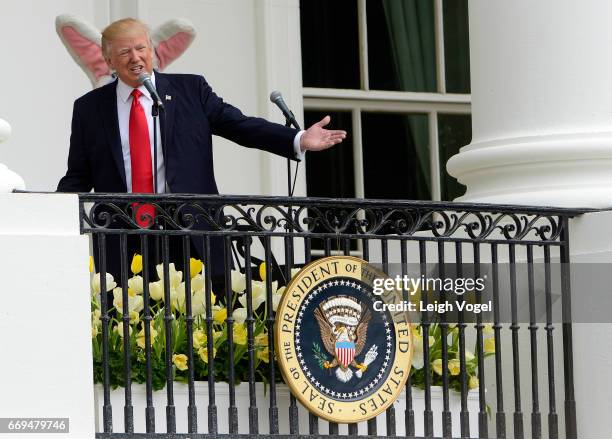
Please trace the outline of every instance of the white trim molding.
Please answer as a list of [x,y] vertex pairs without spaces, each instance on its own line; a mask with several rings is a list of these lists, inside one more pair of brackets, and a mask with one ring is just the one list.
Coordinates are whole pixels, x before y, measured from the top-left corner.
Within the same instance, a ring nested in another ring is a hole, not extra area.
[[609,207],[612,203],[612,132],[593,133],[550,134],[546,135],[509,138],[471,143],[458,154],[450,159],[447,165],[448,172],[468,187],[467,193],[456,201],[465,201],[510,204],[545,205],[572,207]]

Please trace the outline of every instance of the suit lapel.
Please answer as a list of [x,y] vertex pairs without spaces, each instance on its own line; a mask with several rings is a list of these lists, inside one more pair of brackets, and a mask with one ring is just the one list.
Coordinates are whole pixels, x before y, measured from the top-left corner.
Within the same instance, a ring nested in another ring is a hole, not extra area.
[[106,135],[108,144],[110,148],[112,156],[119,171],[126,191],[127,189],[125,170],[120,136],[118,124],[116,85],[116,81],[103,88],[104,93],[100,102],[100,112]]
[[174,104],[172,99],[173,95],[173,89],[166,75],[155,71],[155,83],[157,91],[163,103],[165,110],[160,116],[160,128],[163,141],[162,142],[166,175],[166,179],[170,180],[169,172],[173,169],[167,165],[172,150],[172,146],[174,119],[175,112]]

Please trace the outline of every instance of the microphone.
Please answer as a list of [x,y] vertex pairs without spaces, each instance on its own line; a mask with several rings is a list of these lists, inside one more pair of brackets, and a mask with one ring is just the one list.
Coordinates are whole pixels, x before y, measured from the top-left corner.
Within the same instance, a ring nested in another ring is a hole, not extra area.
[[143,71],[138,77],[138,83],[144,86],[149,92],[153,100],[157,102],[158,107],[163,109],[164,107],[161,99],[151,80],[151,76]]
[[290,111],[283,99],[282,95],[279,91],[275,90],[270,95],[270,101],[276,105],[282,112],[286,119],[290,122],[299,130],[301,129],[298,123],[295,118],[294,114]]

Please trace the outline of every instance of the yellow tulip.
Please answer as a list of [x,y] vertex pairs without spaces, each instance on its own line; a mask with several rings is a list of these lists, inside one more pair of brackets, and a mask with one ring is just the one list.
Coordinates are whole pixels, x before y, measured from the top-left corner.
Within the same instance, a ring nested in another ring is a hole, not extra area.
[[178,370],[183,371],[188,369],[188,358],[186,355],[182,354],[173,354],[172,359],[175,366],[176,366]]
[[95,326],[99,326],[101,325],[101,321],[100,319],[101,315],[101,311],[99,309],[95,309],[91,314],[92,318],[92,325]]
[[479,387],[479,379],[475,376],[471,376],[469,380],[468,386],[470,390],[475,389]]
[[442,359],[437,359],[432,362],[432,367],[433,371],[439,375],[442,375]]
[[[204,363],[208,363],[208,351],[207,347],[202,347],[198,350],[198,354],[200,358]],[[215,348],[213,348],[213,353],[212,357],[214,358],[216,357],[217,349]]]
[[260,360],[266,363],[269,363],[269,350],[267,346],[262,349],[258,349],[256,353],[256,357]]
[[143,267],[142,264],[142,256],[138,254],[134,254],[131,264],[131,270],[133,274],[137,274],[141,272]]
[[259,267],[259,272],[261,280],[264,281],[266,280],[266,263],[264,262],[262,262]]
[[101,327],[101,323],[100,316],[101,318],[101,313],[99,309],[97,309],[92,312],[92,338],[94,338],[98,335],[100,327]]
[[484,352],[487,354],[491,354],[495,353],[495,339],[494,337],[491,337],[484,339]]
[[[455,376],[460,374],[460,361],[457,359],[452,359],[448,361],[448,369],[451,375]],[[432,368],[437,375],[442,375],[442,359],[435,359],[432,364]]]
[[261,333],[256,336],[255,335],[254,342],[255,346],[263,346],[267,347],[268,345],[268,333],[266,332],[261,332]]
[[[144,327],[137,335],[136,342],[138,346],[142,349],[145,349],[145,332]],[[152,344],[157,336],[157,332],[152,326],[150,329],[150,345]]]
[[203,268],[203,264],[201,260],[193,258],[190,258],[190,277],[192,278],[197,275],[201,272]]
[[452,359],[448,361],[448,367],[450,374],[454,376],[459,375],[460,371],[460,360],[456,359]]
[[89,272],[92,273],[94,272],[94,260],[92,256],[89,256]]
[[193,346],[197,349],[202,348],[200,347],[206,346],[207,342],[207,337],[205,331],[201,330],[197,330],[193,332]]
[[233,340],[235,344],[242,345],[246,345],[247,343],[247,335],[248,335],[246,327],[244,324],[235,324],[233,328]]
[[215,306],[213,309],[213,318],[215,323],[218,324],[223,324],[225,321],[227,317],[227,309],[224,307]]
[[494,334],[494,330],[491,323],[486,323],[483,328],[483,334],[487,335],[491,335]]

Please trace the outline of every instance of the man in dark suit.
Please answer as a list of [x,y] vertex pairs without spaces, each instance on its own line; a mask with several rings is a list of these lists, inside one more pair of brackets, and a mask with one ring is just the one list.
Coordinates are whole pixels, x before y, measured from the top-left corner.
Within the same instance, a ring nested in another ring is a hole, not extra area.
[[[154,185],[152,136],[154,123],[151,115],[152,99],[147,90],[139,84],[138,77],[142,72],[150,74],[165,107],[165,115],[162,119],[157,159],[158,167],[158,193],[218,194],[214,176],[212,146],[212,134],[219,135],[247,147],[256,148],[296,160],[306,151],[322,150],[341,142],[347,136],[344,131],[328,130],[323,127],[329,123],[329,116],[302,132],[258,118],[248,117],[216,95],[203,77],[195,75],[164,74],[153,71],[153,50],[146,25],[134,19],[124,19],[109,25],[102,33],[102,49],[107,65],[117,73],[118,80],[88,93],[75,101],[74,105],[67,174],[58,183],[58,192],[120,192],[152,193]],[[117,268],[109,267],[109,273],[118,274]]]

